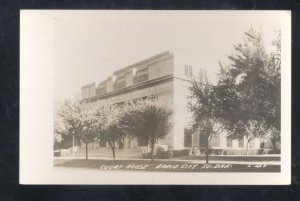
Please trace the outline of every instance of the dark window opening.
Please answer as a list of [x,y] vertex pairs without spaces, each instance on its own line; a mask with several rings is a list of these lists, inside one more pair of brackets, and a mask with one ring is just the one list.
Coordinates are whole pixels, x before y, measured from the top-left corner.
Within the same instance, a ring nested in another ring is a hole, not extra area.
[[192,147],[192,130],[190,129],[184,129],[184,146],[187,147]]
[[244,148],[244,138],[243,137],[239,137],[238,140],[238,147],[240,148]]
[[120,139],[118,144],[119,146],[118,145],[119,149],[124,149],[124,140]]
[[134,84],[139,83],[145,81],[146,81],[150,78],[147,77],[149,76],[148,72],[148,68],[144,69],[137,71],[136,75],[133,79]]
[[202,131],[201,133],[200,131],[199,143],[200,147],[206,147],[207,145],[207,140],[206,133]]
[[148,141],[146,139],[140,138],[138,136],[137,140],[138,138],[138,146],[148,146]]
[[96,95],[101,95],[106,93],[107,92],[106,87],[101,87],[100,89],[99,87],[96,91]]
[[226,139],[226,143],[227,147],[232,148],[232,138],[229,136],[227,136]]
[[185,76],[188,76],[188,66],[187,65],[183,66],[185,67],[184,72]]
[[113,85],[113,89],[116,90],[123,88],[126,86],[126,82],[124,81],[122,82],[116,83]]
[[192,77],[192,66],[189,66],[189,77]]
[[101,147],[106,147],[106,140],[104,136],[100,136],[100,140],[99,145]]
[[113,85],[113,89],[116,90],[126,87],[126,83],[125,76],[121,76],[123,77],[118,77]]

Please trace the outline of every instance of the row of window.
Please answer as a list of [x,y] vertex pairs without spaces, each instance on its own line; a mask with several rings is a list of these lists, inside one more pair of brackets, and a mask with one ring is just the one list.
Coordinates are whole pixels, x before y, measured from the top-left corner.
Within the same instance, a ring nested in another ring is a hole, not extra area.
[[[192,147],[192,130],[190,129],[185,129],[184,132],[184,146],[187,147]],[[214,147],[220,147],[220,136],[213,136],[211,140],[213,148]],[[205,135],[203,134],[201,134],[199,140],[199,146],[202,147],[206,147],[207,143],[207,139]],[[233,147],[233,143],[232,143],[234,139],[233,139],[230,137],[226,137],[226,147],[231,148]],[[238,144],[238,148],[244,148],[245,146],[243,137],[239,137],[241,138],[237,138]],[[254,148],[254,141],[251,141],[249,144],[249,148]],[[260,148],[264,148],[264,144],[261,144]]]
[[[220,136],[216,135],[218,136],[213,136],[212,139],[212,146],[216,147],[220,147]],[[206,147],[206,143],[207,143],[206,141],[207,139],[205,135],[200,135],[200,147]],[[244,148],[244,138],[242,137],[238,138],[237,139],[238,143],[238,147],[240,148]],[[230,137],[226,137],[226,145],[228,148],[232,148],[232,143],[233,139]]]
[[190,77],[191,78],[193,74],[192,70],[192,66],[186,65],[184,67],[184,72],[185,76]]
[[[136,73],[133,78],[133,83],[135,84],[149,80],[149,77],[148,68],[144,68],[136,72]],[[126,77],[124,76],[123,76],[116,78],[116,79],[113,85],[113,90],[116,90],[127,87],[126,86]],[[105,84],[103,84],[97,88],[96,91],[96,95],[101,95],[106,93],[107,91]],[[192,70],[192,66],[186,65],[184,67],[185,76],[190,77],[192,77],[193,73]]]
[[107,92],[106,87],[100,87],[102,88],[97,88],[96,91],[96,95],[101,95],[106,93]]
[[[138,146],[148,146],[148,140],[146,139],[141,138],[137,138],[138,144]],[[99,146],[102,147],[106,147],[107,140],[106,140],[104,136],[101,136],[99,142]],[[120,140],[118,142],[118,147],[119,149],[123,149],[124,147],[124,141]]]
[[141,82],[146,81],[150,78],[148,78],[148,73],[144,74],[136,75],[133,79],[133,83],[136,84]]
[[[143,69],[139,71],[138,71],[134,77],[133,78],[133,83],[136,84],[141,82],[146,81],[149,79],[148,73],[148,69]],[[124,76],[120,77],[118,77],[115,81],[113,85],[113,90],[116,90],[127,87],[126,86],[126,77]],[[99,86],[96,91],[96,94],[99,95],[105,94],[107,91],[107,89],[105,85],[101,86]]]

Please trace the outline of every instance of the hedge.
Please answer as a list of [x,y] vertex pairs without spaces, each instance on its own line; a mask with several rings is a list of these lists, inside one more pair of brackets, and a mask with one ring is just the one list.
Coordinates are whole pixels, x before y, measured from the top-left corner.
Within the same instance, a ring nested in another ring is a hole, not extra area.
[[[245,155],[246,153],[246,149],[210,149],[209,151],[209,155]],[[249,155],[255,155],[272,154],[279,154],[281,153],[280,149],[249,149],[248,152]],[[205,154],[206,150],[205,148],[201,148],[200,150],[200,154]]]
[[[189,156],[191,154],[191,150],[189,149],[173,150],[166,150],[166,151],[162,149],[157,149],[154,158],[159,159],[169,159],[173,157]],[[150,153],[146,153],[142,154],[142,156],[144,159],[149,159],[150,157]]]

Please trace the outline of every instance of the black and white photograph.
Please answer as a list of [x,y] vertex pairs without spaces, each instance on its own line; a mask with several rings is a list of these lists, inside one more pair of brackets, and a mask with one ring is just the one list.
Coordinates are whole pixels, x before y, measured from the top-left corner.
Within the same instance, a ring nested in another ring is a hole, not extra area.
[[290,184],[291,152],[291,15],[290,11],[179,11],[79,10],[21,10],[20,37],[20,94],[21,100],[20,123],[20,182],[24,184],[256,184]]

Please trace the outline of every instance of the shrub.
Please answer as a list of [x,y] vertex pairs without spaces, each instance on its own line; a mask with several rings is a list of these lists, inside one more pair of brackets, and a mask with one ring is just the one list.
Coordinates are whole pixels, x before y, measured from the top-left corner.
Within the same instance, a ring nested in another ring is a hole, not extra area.
[[162,152],[166,151],[163,147],[159,146],[156,148],[156,155],[158,155]]
[[182,149],[180,150],[173,150],[173,157],[174,157],[189,156],[191,152],[191,150],[189,149]]
[[[209,155],[245,155],[246,153],[246,149],[210,149],[209,151]],[[280,154],[280,149],[249,149],[248,151],[248,155],[255,155],[272,154]],[[206,150],[205,148],[201,148],[200,151],[201,155],[205,155]]]
[[142,153],[142,158],[145,159],[150,159],[151,156],[149,155],[151,155],[149,151],[148,153]]
[[[163,151],[165,150],[159,149],[156,151],[156,155],[153,157],[156,159],[168,159],[172,158],[173,154],[173,151],[171,150]],[[151,157],[151,153],[149,152],[147,153],[142,153],[142,158],[145,159],[150,159]]]
[[172,158],[173,154],[173,151],[171,150],[166,150],[168,151],[163,151],[157,152],[157,155],[156,153],[155,158],[160,159],[168,159]]
[[267,153],[268,154],[280,154],[281,152],[281,150],[279,149],[270,149],[272,150],[268,150]]
[[265,149],[258,149],[257,152],[257,154],[261,155],[265,153],[264,150]]
[[210,150],[211,153],[209,154],[216,155],[220,155],[224,152],[223,151],[222,149],[214,149]]

